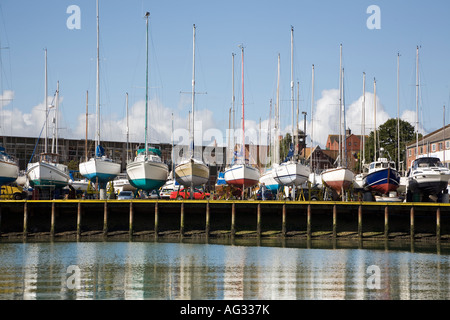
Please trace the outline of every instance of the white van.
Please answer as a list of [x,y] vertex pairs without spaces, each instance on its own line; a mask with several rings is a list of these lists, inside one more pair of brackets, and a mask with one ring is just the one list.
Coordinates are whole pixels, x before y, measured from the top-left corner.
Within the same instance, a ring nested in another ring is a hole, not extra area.
[[159,193],[161,199],[169,199],[172,192],[175,191],[179,190],[180,186],[176,181],[175,184],[173,180],[168,180],[165,185],[164,185],[160,188]]

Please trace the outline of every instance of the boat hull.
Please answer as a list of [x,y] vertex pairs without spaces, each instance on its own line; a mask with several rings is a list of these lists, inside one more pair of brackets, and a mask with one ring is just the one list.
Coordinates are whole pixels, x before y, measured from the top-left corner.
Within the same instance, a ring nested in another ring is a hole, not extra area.
[[70,178],[68,174],[68,170],[67,166],[61,164],[55,163],[39,162],[29,164],[27,170],[27,174],[29,181],[30,185],[34,187],[48,187],[61,188],[67,186]]
[[240,187],[244,186],[245,187],[251,187],[259,183],[260,174],[259,171],[255,168],[249,165],[243,164],[237,164],[229,168],[225,172],[225,180],[228,184],[235,185]]
[[278,182],[273,178],[271,170],[274,170],[272,169],[265,173],[260,177],[259,181],[261,184],[264,183],[266,187],[272,191],[273,192],[277,192],[280,186]]
[[309,176],[311,172],[310,171],[309,167],[303,164],[292,161],[288,161],[290,162],[283,163],[278,166],[273,168],[272,172],[272,176],[277,183],[284,186],[289,185],[293,185],[298,186],[308,181]]
[[126,169],[130,185],[137,189],[139,189],[147,191],[151,190],[158,189],[165,184],[168,176],[168,166],[162,162],[158,162],[147,160],[138,160],[128,164]]
[[431,195],[436,195],[440,193],[448,187],[449,180],[450,176],[448,173],[436,172],[437,171],[431,172],[426,173],[416,174],[408,177],[408,190],[414,193],[419,192]]
[[18,178],[19,172],[19,168],[17,164],[13,162],[5,161],[0,161],[0,185],[8,184],[13,182]]
[[337,168],[331,169],[325,171],[321,174],[323,182],[325,185],[334,190],[339,194],[341,194],[343,190],[348,190],[351,185],[352,185],[354,176],[353,172],[346,168],[341,167]]
[[120,172],[121,165],[113,162],[109,160],[105,160],[101,158],[93,158],[88,161],[79,164],[79,168],[80,174],[89,180],[95,183],[98,180],[99,183],[106,183],[116,177]]
[[400,176],[396,170],[392,168],[384,168],[367,174],[364,180],[365,181],[364,185],[368,190],[377,192],[385,195],[389,194],[389,192],[398,190],[400,180]]
[[209,167],[205,163],[197,161],[193,159],[188,160],[181,163],[175,167],[175,173],[176,181],[180,184],[186,187],[193,185],[194,187],[203,185],[207,183],[209,179]]

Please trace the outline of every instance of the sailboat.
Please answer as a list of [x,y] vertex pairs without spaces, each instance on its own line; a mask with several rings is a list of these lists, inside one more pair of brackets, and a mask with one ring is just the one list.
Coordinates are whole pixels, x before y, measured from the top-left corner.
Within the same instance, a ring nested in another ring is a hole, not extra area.
[[178,182],[182,185],[186,187],[191,187],[191,188],[205,184],[209,179],[209,167],[203,161],[194,158],[194,126],[195,120],[194,116],[195,96],[195,34],[196,28],[194,23],[193,28],[193,60],[192,83],[192,114],[191,119],[192,123],[190,127],[190,157],[182,161],[175,168],[175,177]]
[[4,147],[0,147],[0,186],[8,184],[13,182],[18,178],[19,174],[19,167],[17,162],[12,156],[7,153],[6,152]]
[[[412,163],[407,177],[407,190],[413,193],[421,193],[425,195],[431,196],[431,199],[435,197],[448,187],[450,176],[450,170],[444,166],[438,157],[423,157],[415,159]],[[415,150],[416,157],[418,157],[418,112],[419,90],[419,48],[417,45],[416,56],[416,152]]]
[[[261,176],[259,180],[260,185],[264,184],[271,192],[276,193],[278,192],[279,186],[279,185],[272,176],[272,172],[273,166],[269,168],[266,168],[266,170]],[[270,159],[272,164],[274,164],[274,160],[276,156],[277,153],[279,153],[279,149],[277,150],[273,150],[270,154]],[[269,149],[274,149],[271,145],[271,135],[269,135],[268,143]],[[271,130],[271,111],[270,113],[268,127],[268,131]],[[270,109],[271,110],[272,108],[272,102],[271,100]]]
[[167,179],[169,170],[167,164],[163,163],[161,159],[161,150],[154,148],[149,148],[148,143],[148,65],[148,19],[150,14],[148,11],[145,16],[146,20],[147,35],[146,38],[146,88],[145,111],[145,148],[138,150],[133,162],[128,163],[126,169],[130,184],[137,189],[141,189],[147,191],[157,189],[164,185]]
[[[273,150],[271,153],[271,158],[272,166],[265,171],[262,175],[259,180],[260,184],[264,183],[265,186],[273,192],[277,193],[280,185],[278,181],[274,178],[274,174],[275,168],[279,166],[279,138],[278,140],[279,134],[279,112],[280,108],[279,107],[279,96],[280,74],[280,54],[278,54],[277,92],[277,100],[275,108],[275,123],[274,125],[275,129],[275,133]],[[269,125],[269,131],[271,128],[270,123]]]
[[293,27],[291,27],[291,93],[292,115],[292,137],[291,149],[286,160],[278,166],[273,169],[272,174],[273,178],[281,185],[288,186],[298,186],[306,182],[309,178],[311,172],[309,166],[306,165],[297,160],[294,159],[294,136],[299,132],[295,133],[294,118],[294,90],[293,67]]
[[224,177],[227,184],[236,185],[234,186],[242,187],[242,196],[243,196],[245,188],[251,187],[257,184],[259,180],[260,176],[259,170],[248,163],[246,159],[245,151],[245,124],[244,101],[244,48],[241,44],[242,68],[242,74],[241,78],[242,82],[242,143],[239,158],[234,165],[226,169]]
[[343,81],[342,70],[342,43],[340,46],[340,76],[339,117],[340,134],[339,145],[339,163],[338,167],[329,169],[322,172],[321,176],[324,184],[335,191],[340,195],[352,185],[354,177],[354,173],[350,170],[342,165],[342,125],[341,115],[342,117],[342,85]]
[[374,160],[369,166],[368,172],[364,179],[364,185],[368,190],[377,192],[383,195],[388,195],[392,191],[396,191],[399,185],[400,176],[395,167],[395,162],[391,160],[384,156],[385,151],[384,148],[380,148],[379,153],[379,157],[376,159],[377,134],[376,133],[377,129],[376,124],[376,81],[374,78],[374,119],[375,123],[374,132],[374,147],[375,153]]
[[[66,165],[59,163],[59,156],[57,148],[58,144],[56,140],[56,152],[54,152],[53,147],[51,153],[48,152],[48,113],[47,90],[47,51],[45,48],[45,97],[44,101],[45,105],[45,138],[44,153],[40,153],[40,160],[33,163],[28,163],[27,168],[27,175],[29,183],[32,187],[40,187],[61,188],[67,186],[70,178],[68,168]],[[55,120],[58,116],[57,112],[59,100],[59,82],[57,83],[56,98],[56,112]],[[56,127],[54,134],[58,131],[56,120]]]
[[[95,156],[86,161],[79,164],[79,173],[92,182],[98,182],[100,186],[100,191],[105,190],[107,182],[115,178],[120,173],[121,165],[112,161],[113,160],[106,156],[103,148],[100,143],[100,90],[99,67],[99,2],[97,0],[96,4],[97,8],[97,68],[96,91],[96,103],[97,107],[96,114],[97,119],[96,124]],[[106,192],[100,192],[100,198],[104,198],[106,196]]]

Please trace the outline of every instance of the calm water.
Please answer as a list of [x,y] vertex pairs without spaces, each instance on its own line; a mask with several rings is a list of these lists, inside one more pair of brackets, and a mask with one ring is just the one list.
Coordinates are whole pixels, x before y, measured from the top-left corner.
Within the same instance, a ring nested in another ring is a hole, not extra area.
[[25,243],[0,243],[0,299],[221,299],[391,299],[450,299],[450,252],[437,251],[421,252],[408,250],[340,248],[311,248],[246,245],[232,245],[196,243],[138,242],[50,242],[40,243],[29,242]]

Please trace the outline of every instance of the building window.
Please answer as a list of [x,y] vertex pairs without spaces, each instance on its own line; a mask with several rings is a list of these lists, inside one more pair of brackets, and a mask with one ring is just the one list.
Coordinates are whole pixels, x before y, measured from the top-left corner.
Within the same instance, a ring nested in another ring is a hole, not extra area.
[[410,148],[408,151],[408,156],[411,157],[411,153],[412,153]]
[[441,143],[439,143],[439,150],[443,150],[443,144]]
[[446,147],[446,149],[449,149],[450,147],[450,141],[446,141],[445,143]]
[[436,150],[436,144],[432,144],[432,152],[435,152]]
[[420,147],[419,154],[423,154],[423,147]]

